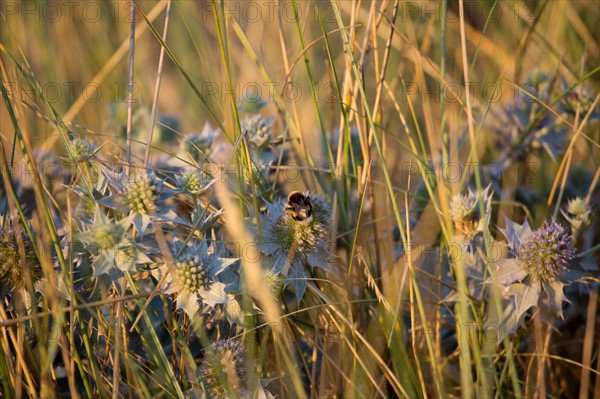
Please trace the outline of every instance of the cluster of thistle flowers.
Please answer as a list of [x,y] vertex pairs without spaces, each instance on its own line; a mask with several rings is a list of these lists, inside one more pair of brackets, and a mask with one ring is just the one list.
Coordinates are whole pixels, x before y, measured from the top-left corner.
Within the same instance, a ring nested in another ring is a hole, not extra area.
[[[250,179],[263,183],[269,182],[274,169],[274,165],[278,160],[278,148],[284,141],[282,137],[275,134],[274,129],[275,118],[262,116],[259,112],[267,104],[257,96],[247,96],[238,105],[240,117],[241,138],[250,152],[250,165],[251,171],[244,175],[244,179],[248,183]],[[229,142],[221,138],[222,134],[221,129],[214,129],[207,122],[201,132],[186,136],[181,143],[181,147],[184,153],[188,155],[191,163],[204,169],[205,164],[211,165],[210,170],[224,162],[230,163],[233,148]]]
[[[587,202],[579,197],[569,201],[563,214],[571,226],[572,236],[567,228],[555,220],[546,221],[540,228],[532,230],[526,220],[522,225],[506,219],[506,228],[501,230],[506,239],[510,250],[507,257],[500,259],[494,259],[494,274],[486,280],[486,259],[479,254],[483,254],[482,225],[486,226],[490,211],[491,195],[487,188],[479,197],[470,190],[468,195],[459,195],[452,198],[450,206],[452,219],[458,231],[469,238],[469,245],[465,246],[465,255],[470,251],[472,256],[465,256],[461,265],[465,268],[471,296],[483,300],[483,289],[486,284],[496,284],[501,288],[505,301],[505,307],[501,322],[507,332],[513,332],[522,324],[529,309],[533,307],[542,308],[546,314],[561,316],[565,299],[564,286],[576,281],[594,269],[593,262],[578,255],[574,245],[575,239],[574,234],[586,226],[591,210]],[[478,211],[478,202],[483,202],[485,211],[483,216]],[[454,292],[445,299],[455,301],[458,297]]]
[[[25,229],[19,219],[11,220],[5,215],[0,215],[0,219],[5,225],[0,227],[0,297],[4,297],[4,293],[11,292],[22,294],[28,294],[27,289],[29,284],[34,287],[40,287],[39,280],[42,276],[41,266],[34,243],[26,230],[35,233],[32,227]],[[91,165],[90,161],[96,156],[100,148],[96,143],[81,137],[73,137],[69,142],[67,148],[67,156],[64,160],[77,164]],[[45,167],[59,168],[61,164],[61,159],[51,152],[34,150],[34,158],[38,165]],[[28,188],[30,182],[17,180],[13,182],[18,193]],[[47,177],[41,169],[41,176],[47,187],[51,187],[51,181],[56,181],[56,176]],[[4,203],[2,209],[9,209],[6,198],[0,198],[0,203]],[[28,203],[22,203],[22,208],[27,209],[33,206]],[[57,226],[63,225],[58,220]],[[41,257],[49,254],[41,253]],[[0,187],[4,185],[0,182]]]
[[[260,155],[264,152],[268,152],[275,147],[283,142],[282,138],[274,136],[273,127],[275,121],[275,117],[264,117],[259,112],[267,103],[258,98],[244,98],[237,107],[244,116],[240,118],[240,125],[243,136],[247,142],[250,149],[256,154]],[[190,157],[193,161],[199,164],[210,159],[211,157],[219,147],[218,142],[220,136],[222,132],[218,129],[214,129],[207,122],[201,132],[188,135],[183,140],[181,144],[182,148]]]
[[[215,314],[218,309],[232,322],[241,322],[243,318],[236,297],[235,287],[240,286],[234,279],[237,273],[222,273],[238,261],[231,257],[221,241],[209,243],[206,237],[222,211],[208,212],[197,204],[197,197],[210,189],[214,181],[198,168],[189,168],[182,170],[170,181],[161,178],[151,169],[113,170],[99,159],[96,144],[77,137],[70,144],[70,153],[76,162],[86,162],[98,177],[92,188],[82,186],[74,189],[82,198],[74,234],[81,249],[77,254],[77,271],[82,275],[90,274],[92,282],[99,280],[120,289],[122,277],[127,273],[133,274],[142,269],[149,269],[163,285],[164,293],[173,296],[177,309],[183,310],[192,320],[202,315]],[[168,256],[162,253],[155,233],[158,228],[171,236]],[[182,203],[190,204],[182,210],[175,206]],[[147,287],[143,281],[139,288]],[[167,263],[167,257],[173,262]]]
[[257,236],[258,249],[263,256],[261,260],[268,278],[273,285],[272,289],[286,288],[289,284],[293,287],[296,300],[300,302],[304,294],[311,276],[311,271],[316,267],[327,271],[330,258],[327,241],[327,232],[330,225],[331,210],[328,202],[320,196],[307,193],[301,194],[305,201],[305,205],[310,208],[300,218],[293,209],[289,209],[289,201],[282,200],[272,204],[267,202],[267,212],[258,216],[262,234],[258,234],[258,226],[251,223],[249,227]]

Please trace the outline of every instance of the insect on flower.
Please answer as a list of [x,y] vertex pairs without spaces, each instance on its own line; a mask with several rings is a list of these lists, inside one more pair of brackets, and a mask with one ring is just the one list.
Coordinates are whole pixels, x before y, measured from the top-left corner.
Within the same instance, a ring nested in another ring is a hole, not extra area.
[[294,220],[303,222],[308,221],[312,218],[312,204],[309,193],[304,194],[298,191],[292,191],[288,197],[288,201],[285,205],[285,209],[289,212],[291,216]]

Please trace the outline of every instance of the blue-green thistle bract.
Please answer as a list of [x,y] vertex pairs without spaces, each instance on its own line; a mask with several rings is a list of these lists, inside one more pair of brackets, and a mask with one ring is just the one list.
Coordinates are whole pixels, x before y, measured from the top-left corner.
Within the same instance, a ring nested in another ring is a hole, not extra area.
[[165,182],[157,177],[152,170],[141,170],[131,176],[121,173],[116,178],[109,173],[105,172],[111,186],[111,195],[96,201],[102,205],[131,215],[133,223],[140,235],[144,236],[152,219],[164,222],[170,222],[188,226],[187,222],[182,219],[172,210],[173,206],[167,204],[167,200],[177,192],[165,186]]
[[228,282],[221,282],[218,277],[225,269],[238,260],[234,258],[225,258],[222,246],[215,243],[209,246],[206,239],[186,242],[175,238],[173,245],[173,269],[167,274],[169,267],[165,264],[161,265],[154,270],[155,277],[160,280],[166,273],[165,286],[165,294],[175,294],[176,309],[181,309],[194,321],[199,315],[211,313],[217,305],[234,306],[235,298],[227,292]]

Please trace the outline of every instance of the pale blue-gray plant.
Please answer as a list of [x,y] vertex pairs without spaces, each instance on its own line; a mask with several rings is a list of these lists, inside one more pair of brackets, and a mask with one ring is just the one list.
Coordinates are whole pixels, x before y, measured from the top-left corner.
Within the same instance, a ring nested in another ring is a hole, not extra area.
[[232,317],[231,322],[243,319],[242,314],[236,314],[240,308],[233,294],[228,292],[228,286],[231,282],[224,282],[219,279],[219,275],[238,260],[224,256],[224,247],[219,243],[208,244],[205,238],[201,240],[193,239],[187,243],[179,239],[174,239],[172,255],[174,264],[170,266],[164,263],[154,269],[153,274],[160,281],[164,276],[164,293],[175,296],[176,309],[181,309],[193,320],[202,315],[211,314],[218,305],[225,307],[224,313]]
[[86,163],[93,159],[102,147],[97,146],[96,142],[91,141],[84,138],[76,137],[69,142],[69,149],[72,159],[76,163]]
[[591,208],[585,199],[580,197],[576,197],[570,200],[569,200],[567,205],[566,210],[561,210],[561,212],[567,221],[570,223],[573,235],[574,235],[589,221],[589,217],[591,213]]
[[267,102],[262,99],[258,93],[252,92],[248,92],[241,100],[237,105],[239,112],[252,114],[257,113],[264,107],[267,105]]
[[566,299],[564,293],[564,286],[577,280],[581,275],[582,270],[576,255],[577,250],[573,247],[571,236],[566,228],[554,220],[548,221],[541,227],[535,230],[531,229],[527,221],[520,225],[507,219],[506,226],[502,231],[508,241],[513,257],[499,260],[495,265],[496,269],[491,281],[501,285],[505,297],[507,301],[505,311],[505,325],[510,331],[514,331],[521,325],[528,310],[533,307],[542,307],[546,313],[562,315],[563,303]]
[[267,214],[259,215],[262,235],[259,236],[256,226],[250,226],[257,235],[258,249],[265,256],[261,261],[273,274],[277,274],[284,279],[283,288],[291,284],[298,303],[303,296],[310,278],[310,270],[314,268],[328,269],[328,263],[331,257],[328,250],[327,233],[330,226],[331,209],[328,203],[322,196],[307,194],[312,204],[312,216],[304,221],[295,220],[285,207],[285,201],[280,201],[274,204],[267,203]]
[[[589,120],[595,120],[600,119],[600,110],[596,106],[593,110],[591,107],[596,96],[589,87],[583,84],[580,84],[568,91],[559,101],[559,111],[572,117],[576,115],[578,111],[580,120],[591,110]],[[566,91],[569,87],[567,81],[563,78],[561,87],[561,91]]]
[[139,264],[151,263],[151,259],[146,255],[147,249],[143,248],[140,243],[135,242],[131,236],[132,214],[119,220],[114,220],[105,215],[100,207],[96,206],[91,219],[82,219],[81,232],[75,236],[89,253],[92,259],[93,275],[97,277],[103,275],[114,277],[122,276],[124,271],[135,272]]
[[[450,216],[458,232],[462,234],[467,238],[472,238],[475,234],[480,233],[488,226],[491,213],[491,208],[492,192],[490,191],[491,185],[488,185],[483,191],[476,193],[469,187],[468,192],[465,196],[460,194],[452,196],[450,203]],[[481,211],[480,202],[483,206],[483,212]]]
[[172,210],[173,206],[168,204],[167,200],[177,192],[165,186],[164,181],[158,178],[152,170],[142,170],[130,176],[124,173],[119,174],[116,179],[111,174],[107,176],[111,186],[111,195],[98,201],[103,206],[131,215],[133,223],[138,233],[143,236],[147,232],[152,220],[183,225],[189,225]]
[[194,168],[187,168],[185,171],[176,177],[177,181],[178,191],[181,193],[191,195],[199,195],[207,191],[214,183],[217,179],[212,179],[205,173],[201,170]]
[[182,140],[181,145],[183,151],[189,155],[193,161],[199,165],[208,160],[212,152],[213,144],[217,139],[221,133],[221,131],[212,127],[208,122],[206,122],[201,132],[188,135]]
[[264,118],[259,114],[254,114],[241,120],[241,126],[242,130],[245,134],[250,147],[254,150],[264,150],[271,146],[281,143],[281,138],[274,139],[272,128],[274,121],[273,117]]

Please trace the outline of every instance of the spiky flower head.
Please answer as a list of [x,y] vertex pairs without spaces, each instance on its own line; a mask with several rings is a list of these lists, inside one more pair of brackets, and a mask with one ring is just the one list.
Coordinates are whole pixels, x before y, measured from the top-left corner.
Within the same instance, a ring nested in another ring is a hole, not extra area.
[[6,228],[2,227],[0,230],[0,282],[14,289],[19,289],[25,287],[26,283],[25,278],[26,269],[33,278],[40,275],[40,267],[31,241],[25,232],[18,228],[16,229],[10,227]]
[[514,258],[502,258],[498,260],[495,276],[489,280],[501,283],[506,301],[504,325],[510,328],[511,332],[515,331],[523,322],[527,311],[533,307],[540,307],[562,316],[563,303],[566,299],[564,291],[565,284],[570,284],[589,274],[589,270],[594,268],[587,265],[587,261],[592,259],[579,256],[575,258],[576,251],[572,244],[571,237],[566,228],[561,225],[554,220],[547,222],[540,228],[532,231],[526,219],[521,225],[505,218],[506,229],[500,229],[505,236]]
[[217,399],[226,399],[234,397],[246,397],[246,358],[244,348],[240,343],[230,340],[216,341],[206,349],[204,357],[200,365],[200,371],[211,397]]
[[319,241],[324,240],[329,223],[330,215],[330,209],[329,205],[322,197],[310,195],[309,193],[302,194],[298,193],[303,197],[298,204],[290,204],[291,200],[289,198],[284,210],[275,221],[273,228],[273,233],[280,241],[281,246],[287,250],[293,249],[299,254],[306,254],[317,250]]
[[279,274],[276,269],[271,268],[268,268],[264,270],[264,276],[266,280],[268,286],[274,294],[278,289],[281,281],[281,279]]
[[132,223],[132,215],[119,220],[114,220],[105,215],[100,206],[96,205],[91,219],[82,218],[81,232],[76,235],[78,241],[84,246],[91,256],[94,276],[107,275],[111,276],[121,275],[124,270],[132,272],[136,270],[136,265],[151,262],[151,261],[128,233]]
[[209,290],[212,281],[208,278],[207,267],[203,262],[199,254],[187,253],[177,259],[175,265],[176,276],[175,277],[179,284],[181,284],[184,289],[196,292],[201,289]]
[[88,161],[94,157],[98,150],[96,147],[96,143],[82,138],[76,137],[69,143],[69,147],[72,158],[76,163]]
[[187,169],[182,175],[178,177],[178,185],[181,191],[185,193],[194,195],[198,195],[205,191],[214,183],[214,180],[211,180],[205,173],[200,170],[196,169]]
[[271,143],[272,133],[273,118],[263,118],[260,114],[256,114],[242,120],[241,125],[242,130],[244,131],[251,147],[255,149],[264,149]]
[[115,248],[119,243],[121,243],[125,235],[126,231],[125,227],[121,224],[115,223],[98,224],[92,232],[94,237],[94,241],[100,249],[106,250],[110,250]]
[[450,215],[453,221],[458,221],[465,220],[472,217],[475,210],[476,202],[476,197],[472,196],[464,195],[458,195],[452,196],[450,204]]
[[199,163],[210,156],[212,152],[212,147],[214,142],[220,133],[220,129],[213,129],[207,122],[201,132],[192,134],[186,137],[182,142],[182,149],[187,153],[188,153],[193,160]]
[[184,241],[177,238],[173,241],[173,249],[174,268],[172,269],[166,264],[161,265],[152,271],[157,280],[165,279],[165,294],[173,294],[177,309],[181,309],[193,320],[203,314],[209,314],[218,305],[228,305],[234,301],[226,291],[229,284],[226,279],[221,277],[221,273],[238,260],[234,258],[226,258],[223,243],[215,242],[209,245],[205,239]]
[[173,210],[174,205],[168,203],[168,199],[177,192],[166,185],[164,180],[157,177],[152,169],[137,169],[115,175],[109,171],[103,170],[104,175],[110,188],[110,195],[96,201],[103,206],[132,216],[132,222],[138,234],[144,236],[153,220],[188,226],[188,222],[180,218]]
[[124,193],[123,193],[126,205],[135,212],[139,214],[152,214],[156,212],[156,203],[155,203],[158,192],[157,183],[151,174],[144,172],[135,175],[135,176],[129,179],[125,186]]
[[583,220],[583,219],[587,219],[591,211],[589,206],[585,200],[580,197],[577,197],[569,200],[567,207],[567,212],[572,215]]
[[555,221],[552,221],[533,231],[523,239],[518,249],[517,262],[529,275],[535,281],[549,281],[558,278],[568,271],[570,262],[573,260],[576,250],[572,245],[570,235],[564,227]]
[[[482,230],[484,226],[488,221],[491,210],[491,201],[492,195],[489,191],[491,186],[489,186],[478,194],[469,189],[468,194],[464,195],[459,194],[451,197],[450,204],[450,216],[456,229],[462,234],[469,237]],[[482,215],[479,208],[478,201],[480,197],[483,202],[484,208],[484,214]]]
[[593,103],[595,97],[589,89],[588,87],[582,86],[573,89],[563,97],[563,105],[567,112],[574,114],[579,110],[581,118],[582,117],[587,114],[591,107]]
[[[279,275],[284,278],[283,286],[293,285],[296,299],[300,301],[306,288],[310,273],[307,268],[313,269],[317,268],[328,269],[328,264],[330,257],[327,240],[327,232],[330,225],[330,206],[323,197],[306,193],[293,192],[288,198],[287,202],[283,201],[273,204],[267,204],[268,215],[260,215],[262,230],[258,240],[258,249],[266,257],[261,260],[272,275],[271,277],[275,282],[275,276]],[[258,235],[258,231],[255,225],[248,226]]]
[[563,215],[570,223],[573,234],[575,235],[578,230],[584,225],[588,222],[591,209],[588,203],[581,197],[577,197],[570,200],[567,205],[566,212],[561,211]]

